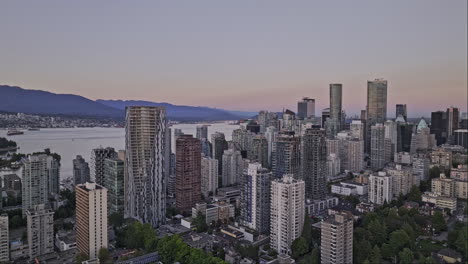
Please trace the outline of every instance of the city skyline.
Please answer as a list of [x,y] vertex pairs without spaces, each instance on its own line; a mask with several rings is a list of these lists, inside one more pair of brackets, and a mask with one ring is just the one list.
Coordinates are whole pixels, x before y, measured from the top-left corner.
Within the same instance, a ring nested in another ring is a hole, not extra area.
[[[466,1],[460,1],[426,1],[379,3],[361,1],[339,5],[300,2],[293,6],[273,2],[256,8],[246,3],[209,3],[179,5],[171,3],[133,5],[96,3],[53,4],[46,2],[25,7],[13,2],[6,4],[0,13],[0,33],[4,38],[4,48],[0,52],[4,62],[0,67],[0,83],[60,93],[74,93],[93,99],[149,100],[183,105],[206,106],[237,110],[256,111],[260,110],[281,111],[284,107],[295,111],[297,101],[304,96],[316,99],[316,115],[329,106],[328,89],[330,83],[343,83],[343,109],[353,116],[366,106],[366,81],[381,78],[388,80],[388,117],[394,116],[396,104],[407,104],[409,117],[426,116],[432,111],[454,105],[466,111],[467,86],[466,49]],[[334,20],[327,19],[331,13]]]

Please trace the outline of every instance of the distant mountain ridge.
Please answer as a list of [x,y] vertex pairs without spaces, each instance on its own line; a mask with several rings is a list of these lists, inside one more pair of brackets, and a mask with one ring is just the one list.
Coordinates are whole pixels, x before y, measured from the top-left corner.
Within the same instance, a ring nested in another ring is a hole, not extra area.
[[251,112],[231,111],[206,107],[185,106],[181,105],[175,105],[168,103],[159,103],[147,101],[137,100],[99,100],[95,101],[107,106],[122,110],[124,110],[126,106],[132,106],[136,105],[147,106],[165,106],[169,119],[173,120],[184,121],[192,121],[201,120],[206,121],[229,120],[237,120],[243,118],[248,118],[253,116]]
[[40,90],[30,90],[15,86],[4,85],[0,85],[0,111],[9,112],[15,112],[33,114],[70,115],[98,117],[107,117],[123,119],[125,115],[124,110],[126,106],[134,105],[155,106],[162,106],[166,107],[168,118],[174,121],[206,121],[235,120],[252,117],[253,112],[231,111],[206,107],[200,107],[176,105],[168,103],[158,103],[146,101],[105,100],[98,100],[94,101],[78,95],[68,94],[58,94]]

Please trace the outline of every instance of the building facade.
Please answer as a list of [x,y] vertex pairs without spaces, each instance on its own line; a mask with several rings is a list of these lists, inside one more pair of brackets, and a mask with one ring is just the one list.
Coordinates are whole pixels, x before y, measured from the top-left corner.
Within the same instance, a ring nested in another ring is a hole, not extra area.
[[377,80],[367,82],[367,97],[366,118],[367,116],[366,125],[367,135],[366,150],[370,153],[371,143],[371,127],[376,124],[380,123],[383,124],[387,117],[387,81],[382,79],[375,79]]
[[241,176],[243,172],[244,166],[244,162],[242,156],[240,152],[229,149],[230,150],[225,150],[222,159],[223,166],[222,173],[222,186],[228,186],[236,184],[240,182]]
[[165,222],[166,204],[166,183],[168,175],[170,155],[168,145],[170,142],[167,127],[166,112],[164,107],[131,106],[126,108],[126,152],[125,211],[125,215],[144,223],[150,223],[153,227],[157,227]]
[[74,182],[75,186],[79,184],[86,183],[84,182],[90,181],[90,169],[88,164],[82,156],[78,155],[77,155],[75,159],[73,161],[73,174]]
[[180,135],[176,141],[176,207],[183,212],[188,212],[195,204],[201,200],[201,149],[200,140],[190,135]]
[[34,205],[34,206],[26,211],[27,225],[27,233],[29,248],[29,255],[30,261],[36,257],[40,256],[54,252],[54,230],[53,226],[54,220],[54,212],[43,204]]
[[318,128],[311,128],[305,130],[301,138],[300,156],[301,160],[301,178],[305,183],[305,195],[307,199],[317,200],[325,198],[327,192],[327,188],[326,184],[327,180],[327,152],[325,136],[325,130]]
[[334,264],[353,263],[353,215],[349,212],[342,211],[331,215],[325,220],[321,224],[321,263]]
[[0,263],[7,262],[10,260],[9,244],[10,244],[9,237],[9,227],[8,214],[5,213],[1,215],[0,216]]
[[100,185],[105,185],[104,170],[104,164],[106,159],[111,158],[115,158],[117,157],[117,153],[114,149],[114,148],[109,147],[105,148],[99,147],[100,148],[93,149],[91,153],[90,170],[90,175],[91,181],[92,181]]
[[86,182],[87,183],[76,186],[76,231],[77,247],[80,253],[87,255],[90,259],[97,258],[100,248],[108,248],[108,234],[107,189],[95,183]]
[[285,174],[291,174],[298,179],[300,176],[300,145],[301,139],[292,132],[279,132],[273,145],[272,162],[272,169],[273,173],[276,178],[281,178]]
[[212,195],[216,194],[216,190],[218,187],[218,160],[209,157],[203,156],[201,159],[201,191],[204,196],[207,197],[211,194]]
[[125,199],[124,194],[124,172],[125,170],[124,161],[117,158],[109,158],[104,161],[104,173],[105,183],[104,187],[109,191],[107,191],[108,201],[108,211],[109,215],[116,213],[124,215],[124,204]]

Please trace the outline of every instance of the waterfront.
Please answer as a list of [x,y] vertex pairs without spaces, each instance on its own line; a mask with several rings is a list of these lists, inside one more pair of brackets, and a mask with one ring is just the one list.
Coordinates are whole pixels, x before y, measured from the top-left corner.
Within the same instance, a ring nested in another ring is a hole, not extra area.
[[[100,146],[105,147],[113,147],[117,150],[124,149],[125,143],[125,132],[124,128],[54,128],[50,129],[42,129],[38,131],[24,131],[24,135],[6,136],[7,130],[0,130],[0,137],[4,137],[16,141],[19,147],[18,153],[30,153],[42,151],[46,148],[50,148],[52,152],[60,154],[62,158],[61,163],[61,179],[72,177],[72,161],[77,155],[81,155],[89,162],[92,149]],[[212,133],[217,132],[225,133],[227,141],[231,139],[232,131],[240,126],[236,125],[231,125],[227,123],[214,123],[209,125],[208,132],[210,138]],[[175,128],[181,129],[183,133],[195,135],[196,131],[196,126],[201,124],[176,124],[171,126],[172,130],[172,144],[174,144],[173,134]]]

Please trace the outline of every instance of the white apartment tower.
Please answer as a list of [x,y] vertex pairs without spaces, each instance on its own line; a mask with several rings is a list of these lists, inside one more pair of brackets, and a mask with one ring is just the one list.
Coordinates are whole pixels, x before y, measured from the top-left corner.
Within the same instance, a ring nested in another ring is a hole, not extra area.
[[281,179],[277,179],[271,182],[270,233],[270,246],[280,254],[290,254],[292,242],[301,235],[304,221],[305,205],[305,185],[304,181],[294,179],[293,175],[284,175]]
[[210,192],[215,195],[216,190],[218,187],[218,160],[209,157],[203,156],[201,159],[201,190],[202,194],[206,197],[208,197]]
[[130,106],[126,108],[126,123],[125,128],[126,132],[125,147],[126,162],[125,185],[125,215],[135,219],[143,223],[150,223],[153,227],[157,227],[165,222],[166,204],[166,185],[169,173],[169,161],[170,157],[169,148],[170,143],[167,126],[166,111],[164,107],[135,106]]
[[331,215],[321,223],[321,263],[332,264],[353,263],[353,215],[349,212],[343,211]]
[[388,204],[392,200],[393,196],[392,183],[392,177],[385,172],[381,171],[376,175],[372,173],[369,177],[368,188],[368,201],[377,204],[383,204],[386,200]]
[[236,184],[240,182],[240,178],[243,172],[244,167],[244,163],[240,151],[236,151],[231,149],[224,151],[222,158],[223,167],[222,168],[222,185],[225,186]]
[[43,255],[54,252],[54,227],[53,229],[54,218],[53,220],[54,213],[51,209],[47,209],[44,204],[34,205],[34,206],[26,211],[27,223],[27,229],[29,250],[29,254],[30,260]]
[[8,216],[7,214],[4,214],[0,215],[0,263],[7,262],[9,261],[9,225]]
[[76,237],[78,250],[82,253],[87,255],[91,259],[98,257],[98,253],[101,248],[108,248],[108,238],[107,189],[95,183],[86,182],[88,183],[76,185]]

